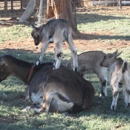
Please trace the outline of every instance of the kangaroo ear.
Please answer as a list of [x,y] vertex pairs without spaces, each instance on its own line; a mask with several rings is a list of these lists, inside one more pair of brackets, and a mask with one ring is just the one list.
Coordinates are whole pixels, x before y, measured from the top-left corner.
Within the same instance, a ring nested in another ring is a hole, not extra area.
[[122,52],[123,51],[119,52],[116,54],[116,57],[118,57]]
[[37,31],[37,27],[36,27],[31,23],[29,23],[31,28],[35,31]]
[[43,93],[43,88],[42,87],[38,90],[37,94],[38,92],[38,94]]
[[122,52],[123,51],[119,52],[118,51],[117,49],[113,54],[112,54],[114,58],[114,56],[118,57]]
[[115,52],[114,51],[112,55],[115,56],[117,55],[118,51],[117,49]]

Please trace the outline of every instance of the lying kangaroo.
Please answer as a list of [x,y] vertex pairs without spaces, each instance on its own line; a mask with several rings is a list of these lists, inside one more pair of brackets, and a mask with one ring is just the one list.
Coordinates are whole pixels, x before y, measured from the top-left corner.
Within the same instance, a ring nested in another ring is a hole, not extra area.
[[85,110],[92,105],[92,103],[94,96],[94,88],[91,83],[90,83],[82,78],[79,73],[75,72],[64,67],[54,70],[52,70],[53,66],[45,66],[47,67],[43,67],[33,78],[29,86],[29,91],[30,99],[35,107],[36,108],[31,108],[35,111],[39,113],[39,112],[44,111],[49,112],[47,111],[57,112],[62,113],[60,112],[65,112],[74,113],[79,112]]
[[[44,63],[39,65],[40,66],[35,66],[34,63],[30,63],[16,58],[10,55],[5,55],[1,57],[0,58],[0,82],[4,80],[8,77],[12,75],[18,78],[24,82],[24,83],[28,85],[37,72],[42,68],[49,65],[53,65],[53,63],[49,62]],[[25,93],[25,98],[28,98],[27,91]]]
[[[49,99],[53,98],[53,101],[50,103],[51,107],[47,106],[46,111],[53,111],[58,112],[56,111],[63,112],[67,111],[74,112],[78,112],[82,110],[84,110],[89,107],[92,103],[94,95],[94,89],[92,85],[87,81],[86,81],[77,73],[69,70],[65,68],[64,69],[52,70],[53,66],[52,63],[45,63],[38,66],[34,66],[34,68],[32,72],[31,77],[29,76],[31,71],[30,71],[33,65],[33,63],[31,63],[17,59],[9,55],[4,55],[6,56],[0,57],[0,81],[5,80],[8,76],[13,75],[17,77],[27,84],[31,84],[29,86],[30,91],[26,91],[30,92],[31,98],[31,99],[35,105],[39,106],[40,102],[42,106],[47,103]],[[37,112],[40,109],[36,108],[35,108]],[[74,92],[72,95],[72,91]],[[28,96],[28,93],[27,94],[26,96]]]

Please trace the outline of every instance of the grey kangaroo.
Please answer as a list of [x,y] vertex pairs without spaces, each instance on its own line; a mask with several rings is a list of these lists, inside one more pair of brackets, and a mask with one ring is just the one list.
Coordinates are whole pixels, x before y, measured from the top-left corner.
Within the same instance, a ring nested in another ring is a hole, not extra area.
[[62,19],[55,19],[48,21],[45,25],[38,27],[36,27],[33,25],[30,26],[34,29],[33,30],[31,34],[34,40],[35,45],[38,45],[41,41],[42,43],[41,53],[39,59],[36,64],[38,65],[38,64],[42,62],[44,55],[45,52],[50,42],[53,42],[55,45],[54,54],[55,52],[55,60],[54,69],[58,69],[61,63],[62,55],[62,45],[65,40],[69,45],[72,53],[73,61],[73,70],[76,71],[78,67],[77,56],[77,52],[74,46],[72,35],[72,30],[70,25],[66,20]]

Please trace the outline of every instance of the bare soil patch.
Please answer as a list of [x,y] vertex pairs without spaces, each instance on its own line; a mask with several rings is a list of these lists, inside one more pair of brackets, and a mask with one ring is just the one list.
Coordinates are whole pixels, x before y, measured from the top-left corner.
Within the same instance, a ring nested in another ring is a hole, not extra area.
[[[100,50],[106,50],[110,51],[114,49],[114,50],[119,49],[119,50],[127,47],[130,46],[130,41],[123,40],[113,41],[113,42],[111,41],[107,42],[104,40],[94,40],[92,39],[97,38],[97,36],[89,34],[85,34],[86,36],[86,38],[82,39],[74,39],[75,47],[79,50],[85,51]],[[41,47],[41,43],[39,46],[35,46],[34,43],[33,39],[31,37],[29,40],[29,38],[25,41],[6,41],[5,43],[0,45],[0,49],[17,49],[30,50],[34,52],[35,53],[40,52]],[[47,49],[48,52],[53,52],[54,50],[54,44],[51,43]],[[64,43],[63,46],[63,50],[69,49],[69,47],[67,43]],[[104,35],[103,33],[99,35]]]
[[[108,41],[101,39],[98,40],[99,37],[102,36],[111,36],[115,35],[110,33],[112,32],[100,32],[102,31],[94,33],[89,34],[88,32],[84,32],[83,37],[83,38],[78,39],[74,39],[75,47],[80,50],[86,51],[97,50],[107,50],[118,49],[122,49],[127,47],[130,46],[130,41],[128,40],[124,40]],[[7,41],[0,45],[0,49],[18,49],[31,50],[35,52],[39,52],[41,48],[41,45],[37,46],[34,45],[32,37],[27,39],[12,41]],[[130,7],[128,6],[123,6],[122,10],[119,10],[118,7],[108,7],[104,8],[100,7],[99,8],[83,9],[79,9],[79,11],[89,11],[94,12],[99,11],[100,13],[107,14],[119,14],[128,15],[130,11]],[[4,26],[2,27],[7,27],[12,25],[14,24],[18,24],[18,19],[17,17],[14,17],[10,18],[0,18],[0,21],[4,21],[6,23],[2,25]],[[53,51],[54,49],[54,44],[50,44],[47,50],[48,51]],[[63,45],[63,49],[69,49],[69,47],[67,43],[64,43]],[[95,39],[97,40],[94,40]]]

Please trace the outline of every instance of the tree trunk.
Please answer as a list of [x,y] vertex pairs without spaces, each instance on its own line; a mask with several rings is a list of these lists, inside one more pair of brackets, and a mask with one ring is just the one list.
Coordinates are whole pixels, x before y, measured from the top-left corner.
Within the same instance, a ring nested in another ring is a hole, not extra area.
[[119,0],[119,9],[122,9],[122,0]]
[[[83,7],[84,5],[84,1],[82,0],[71,0],[76,2],[75,3],[76,7]],[[86,2],[87,2],[87,1],[86,0]]]
[[78,30],[77,29],[77,24],[76,19],[73,13],[72,6],[74,6],[75,3],[72,3],[71,0],[48,0],[47,5],[47,11],[46,13],[48,18],[53,18],[53,17],[57,18],[61,18],[65,19],[71,24],[73,32],[73,36],[75,37],[79,37],[77,36],[80,34]]
[[36,0],[30,0],[27,5],[26,9],[22,15],[19,19],[20,22],[24,22],[29,19],[35,8],[36,4]]

